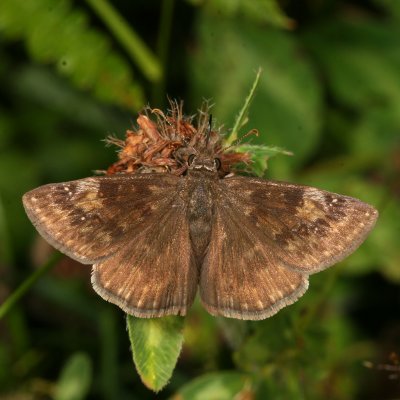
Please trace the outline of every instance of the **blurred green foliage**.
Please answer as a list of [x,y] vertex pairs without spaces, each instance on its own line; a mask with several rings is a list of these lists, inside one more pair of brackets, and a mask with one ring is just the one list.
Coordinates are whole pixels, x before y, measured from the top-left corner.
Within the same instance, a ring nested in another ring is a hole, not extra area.
[[[269,161],[267,177],[303,183],[363,199],[379,208],[380,218],[374,231],[358,251],[342,263],[311,278],[310,289],[301,300],[266,321],[248,322],[212,318],[196,303],[185,321],[183,350],[170,383],[156,398],[198,399],[387,399],[400,397],[400,378],[391,379],[381,365],[391,364],[390,353],[400,353],[400,5],[396,0],[304,0],[193,0],[185,2],[163,1],[95,1],[1,0],[0,11],[0,304],[45,261],[53,251],[39,238],[23,212],[21,194],[41,184],[85,177],[111,164],[117,158],[114,149],[105,149],[102,141],[109,133],[122,137],[135,121],[137,111],[148,102],[154,107],[165,108],[166,96],[184,99],[186,113],[193,114],[204,98],[213,100],[213,117],[229,131],[260,66],[264,72],[241,135],[255,127],[261,135],[247,138],[253,144],[278,146],[294,153],[293,157],[279,156]],[[133,367],[124,313],[97,297],[90,288],[90,270],[64,257],[0,322],[0,399],[84,399],[151,399],[154,395],[143,385]],[[368,360],[373,369],[362,366]]]

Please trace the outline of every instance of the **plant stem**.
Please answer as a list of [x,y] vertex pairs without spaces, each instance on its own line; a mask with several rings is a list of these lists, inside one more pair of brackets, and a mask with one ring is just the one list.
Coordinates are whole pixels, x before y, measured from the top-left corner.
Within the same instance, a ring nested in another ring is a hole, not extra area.
[[138,66],[146,77],[151,81],[157,81],[161,79],[162,75],[162,70],[159,62],[155,56],[142,40],[107,0],[86,0],[119,41],[120,43],[126,50],[132,59]]
[[52,268],[61,257],[62,256],[60,253],[56,253],[51,256],[49,260],[39,268],[32,273],[15,291],[10,295],[0,307],[0,319],[2,319],[10,310],[25,294],[36,282],[39,278]]

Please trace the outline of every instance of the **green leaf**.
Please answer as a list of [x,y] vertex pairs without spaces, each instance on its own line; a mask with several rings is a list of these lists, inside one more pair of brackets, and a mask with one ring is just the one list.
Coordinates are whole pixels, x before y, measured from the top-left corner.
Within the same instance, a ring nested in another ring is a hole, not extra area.
[[267,162],[270,158],[280,154],[285,155],[292,155],[292,153],[278,147],[274,146],[255,145],[247,144],[243,144],[238,146],[235,146],[235,150],[242,153],[246,153],[250,154],[251,159],[252,163],[250,166],[251,170],[257,175],[261,177],[264,175],[268,167]]
[[56,387],[55,396],[55,400],[76,400],[85,399],[88,393],[92,379],[92,364],[90,359],[85,353],[75,353],[66,363],[62,371]]
[[0,5],[0,32],[4,33],[9,39],[23,39],[32,58],[36,61],[46,64],[50,63],[56,68],[60,74],[68,76],[73,83],[82,90],[90,90],[101,100],[121,105],[132,109],[139,109],[143,104],[143,91],[139,84],[133,80],[130,66],[118,53],[112,50],[108,38],[98,31],[89,26],[87,14],[82,10],[77,8],[73,9],[69,0],[62,0],[55,2],[51,0],[37,0],[33,1],[15,0],[1,0]]
[[142,319],[127,315],[127,323],[133,358],[137,370],[144,384],[150,389],[157,392],[161,390],[167,384],[171,377],[181,350],[183,339],[183,328],[184,318],[175,316],[171,316],[160,318],[156,318]]
[[231,400],[235,398],[253,398],[246,384],[250,379],[244,374],[236,372],[219,372],[217,373],[210,373],[197,378],[185,385],[172,397],[172,400],[201,400],[205,399],[210,400]]

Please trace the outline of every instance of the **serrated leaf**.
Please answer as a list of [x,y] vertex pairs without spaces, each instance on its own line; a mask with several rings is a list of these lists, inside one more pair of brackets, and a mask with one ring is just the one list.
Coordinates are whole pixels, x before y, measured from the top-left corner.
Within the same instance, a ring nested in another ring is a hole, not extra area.
[[[252,394],[246,384],[250,379],[244,374],[236,372],[219,372],[207,374],[193,380],[181,388],[170,400],[201,400],[205,399],[210,400],[231,400],[235,398],[252,398]],[[245,397],[246,393],[248,397]]]
[[92,379],[92,364],[90,359],[85,353],[76,353],[72,356],[71,356],[64,366],[57,384],[54,396],[55,400],[78,400],[85,399],[89,390]]
[[264,175],[268,167],[268,160],[272,157],[279,155],[292,155],[292,153],[290,152],[275,146],[255,145],[247,144],[243,144],[235,147],[236,152],[245,153],[251,154],[250,155],[252,163],[250,166],[252,172],[261,177]]
[[127,315],[127,323],[133,359],[138,372],[144,384],[150,389],[156,392],[161,390],[167,384],[171,377],[181,350],[183,339],[183,329],[184,317],[171,316],[160,318],[156,318],[142,319]]

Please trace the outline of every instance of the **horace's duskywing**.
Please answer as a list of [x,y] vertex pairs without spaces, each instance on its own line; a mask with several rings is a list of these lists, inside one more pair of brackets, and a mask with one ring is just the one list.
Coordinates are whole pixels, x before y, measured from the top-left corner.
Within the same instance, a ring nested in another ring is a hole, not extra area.
[[140,129],[136,132],[129,131],[120,160],[111,169],[111,175],[92,177],[64,183],[44,185],[25,194],[23,200],[27,214],[42,236],[63,253],[84,264],[93,264],[92,281],[94,289],[105,299],[117,305],[127,313],[139,317],[159,317],[172,314],[185,315],[193,301],[199,285],[201,302],[211,314],[241,319],[260,320],[275,314],[279,309],[296,301],[307,289],[309,275],[322,270],[343,259],[361,244],[376,221],[378,213],[373,207],[356,199],[305,186],[229,174],[234,163],[248,160],[248,156],[223,149],[219,132],[209,130],[206,112],[201,113],[197,129],[191,125],[191,119],[182,117],[181,108],[174,104],[172,112],[166,115],[158,110],[150,110],[157,115],[157,124],[143,114],[138,119]]

